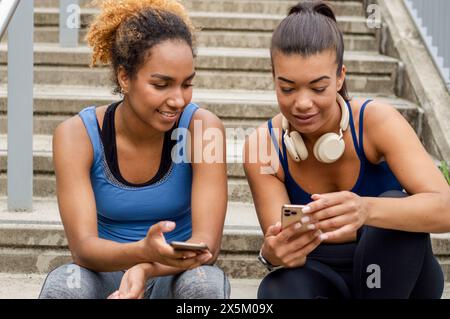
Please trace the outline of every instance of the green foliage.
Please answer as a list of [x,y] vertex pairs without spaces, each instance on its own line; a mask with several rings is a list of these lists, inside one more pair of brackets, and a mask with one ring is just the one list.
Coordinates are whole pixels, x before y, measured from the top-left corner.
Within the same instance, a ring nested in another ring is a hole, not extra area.
[[450,185],[450,176],[448,164],[444,161],[441,161],[440,165],[439,167],[445,178],[448,184]]

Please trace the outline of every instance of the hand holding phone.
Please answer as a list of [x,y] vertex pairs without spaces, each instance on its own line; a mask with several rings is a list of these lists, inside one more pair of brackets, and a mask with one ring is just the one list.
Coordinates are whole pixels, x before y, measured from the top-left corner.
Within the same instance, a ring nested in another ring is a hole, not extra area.
[[173,241],[169,244],[176,250],[182,250],[201,251],[205,251],[205,250],[209,251],[209,249],[207,245],[202,243],[203,244],[192,243],[176,241]]
[[283,229],[295,223],[301,223],[302,227],[301,228],[302,231],[306,231],[311,230],[307,228],[308,224],[306,223],[301,222],[302,218],[305,217],[302,210],[302,209],[307,206],[303,205],[290,205],[286,204],[282,206],[281,219],[281,223],[282,229]]

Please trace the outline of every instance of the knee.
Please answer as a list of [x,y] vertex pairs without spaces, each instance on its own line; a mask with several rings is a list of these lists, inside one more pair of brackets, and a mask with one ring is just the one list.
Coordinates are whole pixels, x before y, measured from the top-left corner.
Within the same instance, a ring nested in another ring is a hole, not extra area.
[[178,278],[174,293],[176,298],[185,299],[228,299],[230,296],[231,287],[228,278],[222,270],[216,266],[203,265],[194,269],[186,271]]
[[51,271],[47,276],[42,287],[39,297],[39,299],[63,299],[67,297],[67,293],[69,288],[67,284],[68,274],[69,269],[70,265],[63,265]]
[[276,271],[271,273],[264,277],[259,286],[257,293],[257,299],[272,299],[283,298],[281,297],[286,289],[286,288],[280,279]]
[[378,246],[383,246],[385,242],[391,247],[396,247],[415,246],[419,245],[424,246],[428,248],[430,240],[430,236],[428,233],[410,232],[399,230],[391,229],[387,229],[369,226],[364,226],[361,230],[359,237],[364,240],[372,242]]
[[82,289],[81,284],[81,270],[88,271],[75,264],[66,264],[55,269],[48,274],[45,280],[38,298],[41,299],[87,299],[91,297],[86,295],[86,289]]

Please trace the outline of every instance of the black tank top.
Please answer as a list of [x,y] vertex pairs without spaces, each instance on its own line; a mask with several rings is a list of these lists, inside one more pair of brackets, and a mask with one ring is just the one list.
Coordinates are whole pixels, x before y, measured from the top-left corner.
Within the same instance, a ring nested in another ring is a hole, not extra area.
[[161,180],[167,173],[170,169],[172,162],[171,155],[171,151],[177,140],[171,140],[171,135],[177,124],[172,129],[165,133],[162,154],[159,168],[155,176],[148,182],[141,184],[134,184],[129,182],[124,179],[120,172],[118,163],[116,139],[115,128],[115,113],[117,108],[122,101],[121,101],[110,104],[105,113],[101,133],[101,137],[104,149],[106,159],[109,169],[115,178],[121,183],[127,186],[134,187],[143,187],[151,185]]

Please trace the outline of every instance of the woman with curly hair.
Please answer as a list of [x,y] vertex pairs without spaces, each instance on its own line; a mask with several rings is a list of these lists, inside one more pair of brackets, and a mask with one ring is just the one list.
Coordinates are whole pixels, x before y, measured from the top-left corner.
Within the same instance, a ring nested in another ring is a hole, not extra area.
[[[227,180],[225,158],[225,150],[221,150],[222,158],[217,161],[191,161],[188,145],[199,145],[205,130],[211,128],[224,134],[223,124],[215,115],[191,103],[194,69],[193,27],[183,7],[175,0],[105,0],[98,3],[102,10],[90,27],[87,37],[88,42],[93,49],[92,66],[99,62],[111,65],[115,84],[114,94],[121,93],[123,99],[110,105],[85,108],[77,115],[60,124],[54,132],[53,153],[57,183],[57,193],[59,208],[74,263],[59,267],[48,274],[39,298],[228,298],[230,291],[229,283],[223,271],[213,265],[219,253],[227,202]],[[191,250],[176,250],[170,244],[171,240],[206,244],[208,248],[199,252]],[[202,131],[193,130],[194,121],[201,122]],[[175,158],[184,150],[183,161]]]

